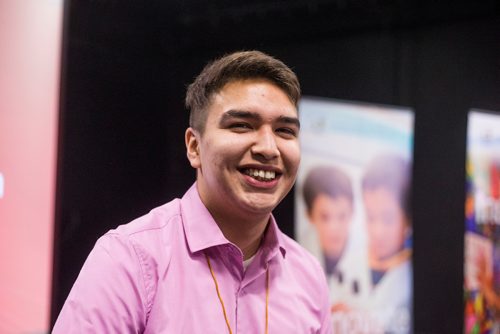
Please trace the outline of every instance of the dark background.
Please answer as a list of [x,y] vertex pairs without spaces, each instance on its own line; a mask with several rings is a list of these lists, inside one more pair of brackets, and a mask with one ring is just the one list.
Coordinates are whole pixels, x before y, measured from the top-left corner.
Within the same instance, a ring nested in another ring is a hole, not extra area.
[[[56,219],[52,323],[56,317],[85,259],[98,237],[110,229],[126,222],[175,197],[181,197],[196,177],[185,156],[184,133],[189,116],[183,105],[185,88],[208,61],[227,52],[244,49],[259,49],[278,57],[294,69],[300,78],[304,94],[367,102],[408,106],[415,109],[414,173],[414,333],[463,333],[463,260],[465,149],[467,113],[471,107],[500,111],[500,22],[497,1],[457,1],[337,0],[253,1],[67,0],[65,14]],[[275,212],[283,232],[293,236],[293,191]]]

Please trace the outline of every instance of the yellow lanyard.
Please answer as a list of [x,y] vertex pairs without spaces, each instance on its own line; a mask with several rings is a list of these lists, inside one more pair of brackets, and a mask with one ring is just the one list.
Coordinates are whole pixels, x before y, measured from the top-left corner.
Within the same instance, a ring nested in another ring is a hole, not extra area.
[[[216,290],[222,309],[228,330],[229,330],[229,334],[233,334],[230,325],[227,315],[223,300],[221,296],[217,280],[214,272],[212,268],[210,260],[207,254],[205,253],[206,260],[212,276],[215,286]],[[265,333],[268,334],[268,311],[269,289],[269,268],[267,268],[266,271],[266,289],[265,312]]]

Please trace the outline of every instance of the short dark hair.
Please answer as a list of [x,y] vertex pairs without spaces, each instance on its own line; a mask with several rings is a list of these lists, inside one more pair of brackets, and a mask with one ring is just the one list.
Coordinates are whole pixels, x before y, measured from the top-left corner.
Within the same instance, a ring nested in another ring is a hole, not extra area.
[[347,174],[342,170],[334,166],[318,166],[309,171],[303,183],[303,194],[308,213],[312,210],[314,200],[321,194],[324,194],[332,198],[345,197],[349,200],[352,205],[353,201],[353,192],[351,180]]
[[268,80],[283,90],[296,107],[301,95],[299,82],[294,72],[281,61],[262,52],[258,51],[241,51],[226,55],[208,64],[196,78],[187,88],[185,103],[186,108],[190,111],[190,126],[201,133],[203,133],[207,116],[207,108],[213,95],[218,92],[228,83],[233,80],[256,79],[264,79]]
[[393,193],[399,202],[399,204],[408,219],[411,219],[411,176],[410,163],[402,157],[394,154],[383,154],[374,158],[368,165],[362,180],[362,187],[363,191],[370,190],[374,190],[381,187],[386,189]]

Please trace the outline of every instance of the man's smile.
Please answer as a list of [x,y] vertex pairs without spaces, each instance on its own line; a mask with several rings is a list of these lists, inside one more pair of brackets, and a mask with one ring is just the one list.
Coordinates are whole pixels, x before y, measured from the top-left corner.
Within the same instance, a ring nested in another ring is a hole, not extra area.
[[267,170],[248,168],[250,169],[246,169],[242,170],[243,173],[250,176],[255,179],[261,181],[271,181],[275,179],[276,177],[276,172]]

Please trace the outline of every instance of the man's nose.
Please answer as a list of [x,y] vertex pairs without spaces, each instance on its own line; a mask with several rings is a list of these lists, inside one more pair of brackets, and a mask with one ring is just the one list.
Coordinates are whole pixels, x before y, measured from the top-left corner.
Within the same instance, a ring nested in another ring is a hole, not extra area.
[[261,156],[267,160],[271,160],[276,158],[280,156],[280,152],[277,144],[275,134],[273,129],[264,128],[256,133],[256,138],[255,143],[252,147],[251,152],[256,155]]

